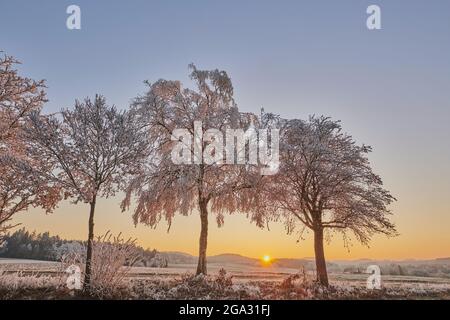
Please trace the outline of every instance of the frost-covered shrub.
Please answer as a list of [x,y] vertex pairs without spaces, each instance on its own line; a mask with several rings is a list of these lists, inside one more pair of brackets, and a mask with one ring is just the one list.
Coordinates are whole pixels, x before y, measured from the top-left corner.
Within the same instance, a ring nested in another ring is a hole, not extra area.
[[219,271],[217,276],[214,281],[217,285],[219,288],[223,288],[223,289],[227,288],[232,287],[233,283],[232,280],[232,276],[227,276],[227,273],[225,269],[221,268]]
[[[121,234],[113,237],[108,231],[106,234],[97,238],[93,245],[92,273],[91,278],[90,295],[99,298],[119,298],[126,294],[126,285],[124,281],[132,267],[139,257],[139,252],[135,245],[135,240],[129,239],[125,241],[121,238]],[[69,252],[62,257],[62,263],[66,269],[69,265],[78,265],[83,274],[86,259],[85,254],[85,248],[73,247],[73,251]]]
[[170,300],[184,299],[191,300],[222,299],[258,299],[260,292],[257,286],[249,284],[233,284],[232,277],[228,275],[222,268],[216,276],[195,275],[187,273],[182,275],[177,279],[134,279],[129,281],[129,291],[133,298],[145,299]]
[[176,281],[174,286],[168,292],[167,298],[172,299],[252,299],[250,298],[257,299],[260,291],[253,286],[244,284],[234,285],[232,280],[232,276],[228,276],[225,269],[221,269],[216,277],[211,277],[211,276],[184,274],[181,279]]
[[284,279],[280,284],[278,288],[279,290],[278,298],[287,299],[302,299],[311,298],[318,293],[322,293],[327,289],[312,279],[310,275],[309,276],[303,267],[299,273],[291,275]]
[[211,299],[218,298],[221,296],[226,296],[225,291],[229,288],[226,288],[222,285],[202,274],[198,275],[186,274],[181,276],[181,278],[167,293],[167,297],[170,299]]

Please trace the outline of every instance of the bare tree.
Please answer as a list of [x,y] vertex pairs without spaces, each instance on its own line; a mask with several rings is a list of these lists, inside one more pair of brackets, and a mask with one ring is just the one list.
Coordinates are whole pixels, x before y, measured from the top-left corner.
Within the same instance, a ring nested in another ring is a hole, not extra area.
[[[299,223],[302,233],[306,227],[313,231],[317,276],[317,280],[323,285],[328,286],[328,279],[324,249],[324,232],[336,231],[342,233],[346,241],[348,232],[352,233],[361,244],[368,244],[373,233],[380,233],[390,236],[396,234],[395,226],[387,219],[391,212],[386,207],[396,199],[383,187],[381,178],[372,171],[367,155],[372,149],[367,145],[358,146],[351,136],[343,133],[339,122],[323,117],[310,117],[309,121],[295,120],[282,120],[280,151],[280,168],[277,175],[265,177],[257,190],[259,204],[254,207],[263,212],[285,217],[288,232],[292,232]],[[262,219],[263,215],[257,217]]]
[[46,100],[44,81],[36,81],[19,75],[14,66],[20,62],[9,56],[0,57],[0,234],[14,226],[9,223],[15,213],[25,210],[31,206],[40,206],[49,211],[55,207],[58,198],[46,182],[33,174],[34,168],[38,167],[42,170],[50,170],[44,159],[31,159],[25,151],[23,136],[23,128],[30,113],[39,111]]
[[35,114],[31,116],[31,126],[27,130],[30,151],[37,157],[48,159],[54,166],[54,170],[50,173],[46,171],[40,173],[49,180],[56,182],[64,193],[65,198],[74,198],[75,203],[81,201],[89,204],[88,243],[84,282],[84,290],[89,292],[91,278],[92,248],[94,237],[94,215],[98,196],[106,198],[114,195],[122,186],[126,177],[137,171],[140,164],[140,159],[144,159],[148,148],[145,140],[129,112],[120,112],[113,106],[108,106],[102,96],[97,95],[93,102],[88,98],[82,103],[77,101],[73,110],[62,110],[59,118],[57,115],[42,116]]
[[[238,207],[238,191],[250,187],[252,182],[248,171],[245,166],[230,165],[219,159],[211,163],[205,161],[204,152],[199,155],[195,153],[195,142],[204,150],[210,142],[202,136],[196,136],[196,123],[201,122],[201,132],[214,128],[224,135],[226,128],[243,127],[250,125],[250,118],[239,113],[233,99],[233,89],[231,81],[225,71],[201,71],[191,65],[191,77],[198,90],[183,89],[178,81],[160,80],[150,86],[149,91],[143,96],[136,98],[133,105],[134,112],[141,115],[141,121],[146,124],[157,153],[148,167],[131,181],[125,198],[122,204],[124,210],[129,207],[133,194],[137,197],[137,205],[133,215],[134,222],[156,226],[162,217],[168,222],[169,228],[176,213],[187,215],[198,209],[201,225],[197,274],[207,274],[206,256],[208,231],[208,218],[210,209],[216,214],[216,221],[220,227],[224,221],[224,214],[236,211]],[[173,135],[174,129],[183,129],[192,137],[192,141],[185,141],[188,145],[190,163],[174,163],[172,153],[176,144],[180,143],[179,137]],[[213,149],[212,153],[219,152]]]

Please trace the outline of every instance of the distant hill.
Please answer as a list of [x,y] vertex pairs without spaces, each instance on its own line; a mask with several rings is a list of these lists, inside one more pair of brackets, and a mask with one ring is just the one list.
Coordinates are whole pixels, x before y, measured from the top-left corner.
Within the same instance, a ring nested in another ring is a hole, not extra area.
[[[237,254],[226,253],[224,254],[214,255],[207,258],[209,264],[233,264],[247,266],[261,266],[261,259],[252,258]],[[274,259],[271,263],[272,266],[283,268],[293,268],[297,269],[304,266],[308,269],[314,267],[314,259],[308,258],[300,259],[282,258],[280,259]],[[167,258],[169,265],[184,264],[197,264],[197,257],[187,253],[179,252],[163,252],[162,254]]]
[[238,254],[219,254],[221,255],[217,255],[208,257],[208,263],[231,263],[238,264],[255,266],[260,264],[260,260],[258,259],[246,257]]
[[[222,254],[214,256],[208,256],[208,263],[214,263],[223,264],[230,263],[246,265],[257,265],[261,262],[257,259],[251,258],[236,254]],[[164,254],[168,260],[169,264],[193,264],[197,263],[197,257],[187,253],[179,252],[164,252],[161,254]]]
[[[327,261],[327,267],[329,272],[334,273],[364,273],[369,265],[378,265],[383,275],[406,275],[426,277],[427,276],[434,276],[447,278],[450,277],[450,258],[441,258],[426,260],[416,260],[412,259],[402,260],[378,260],[363,258],[365,259],[347,260],[335,260]],[[229,267],[228,265],[247,267],[259,267],[263,265],[260,259],[252,258],[236,254],[227,253],[208,257],[207,259],[209,264],[221,265],[225,268]],[[303,258],[299,259],[291,258],[280,258],[272,260],[271,266],[279,268],[286,268],[299,270],[303,267],[310,271],[315,269],[315,263],[314,258]],[[186,264],[197,264],[197,257],[183,252],[163,252],[168,261],[169,265]]]

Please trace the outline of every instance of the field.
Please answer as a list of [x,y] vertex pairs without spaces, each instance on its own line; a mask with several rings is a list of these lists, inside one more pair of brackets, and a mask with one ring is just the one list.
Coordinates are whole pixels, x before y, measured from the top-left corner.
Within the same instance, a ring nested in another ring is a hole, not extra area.
[[[319,286],[313,281],[314,277],[313,272],[305,272],[292,268],[246,266],[234,263],[210,263],[208,277],[197,277],[193,276],[195,269],[195,264],[177,264],[164,268],[133,267],[128,269],[120,285],[112,290],[104,287],[97,297],[107,299],[450,299],[450,278],[382,275],[382,288],[378,290],[369,290],[365,287],[368,274],[330,273],[331,286],[327,289]],[[0,299],[61,299],[82,298],[76,291],[70,290],[65,285],[67,278],[61,263],[28,260],[0,259]]]

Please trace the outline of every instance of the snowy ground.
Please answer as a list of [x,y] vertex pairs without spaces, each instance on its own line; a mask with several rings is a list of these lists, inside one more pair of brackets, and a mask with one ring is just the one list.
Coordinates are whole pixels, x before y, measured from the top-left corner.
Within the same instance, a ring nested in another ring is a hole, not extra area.
[[9,264],[9,265],[26,264],[49,264],[49,262],[47,261],[34,260],[24,259],[16,259],[0,258],[0,265],[4,265]]
[[[248,267],[238,264],[208,264],[209,277],[204,279],[193,277],[196,265],[186,264],[173,265],[166,268],[148,268],[142,267],[132,268],[124,282],[129,293],[122,293],[117,298],[163,299],[321,299],[450,299],[450,279],[403,276],[382,276],[382,290],[372,291],[366,289],[366,282],[367,276],[363,274],[330,274],[331,289],[324,290],[313,283],[313,274],[299,276],[299,270],[286,268],[264,267]],[[17,281],[21,284],[10,285],[11,288],[27,287],[29,282],[33,288],[47,287],[46,292],[56,284],[57,279],[61,279],[61,267],[59,263],[28,260],[0,259],[0,299],[2,283],[7,286],[9,281]],[[3,288],[3,298],[19,298],[29,293],[20,293],[11,297],[7,295],[10,289]],[[219,272],[222,268],[226,270],[225,278],[219,276]],[[2,275],[16,280],[2,280]],[[60,298],[57,294],[48,298]]]

